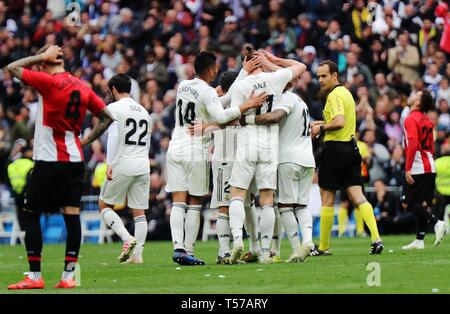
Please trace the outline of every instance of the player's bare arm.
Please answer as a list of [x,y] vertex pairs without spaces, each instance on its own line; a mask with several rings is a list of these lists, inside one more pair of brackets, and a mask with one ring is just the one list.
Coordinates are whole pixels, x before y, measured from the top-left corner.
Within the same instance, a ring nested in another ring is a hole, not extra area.
[[260,51],[265,58],[270,62],[282,68],[290,68],[293,74],[293,77],[296,78],[300,76],[306,69],[306,65],[302,63],[292,59],[283,59],[275,56],[266,51]]
[[50,63],[55,64],[62,62],[62,52],[61,48],[55,45],[51,45],[46,51],[42,53],[37,55],[24,58],[18,60],[9,64],[6,68],[10,71],[12,75],[20,80],[22,79],[23,69],[42,62]]
[[104,108],[103,110],[98,113],[97,117],[99,118],[99,122],[95,125],[92,131],[84,138],[80,141],[82,146],[84,146],[92,142],[101,136],[112,123],[114,120],[108,108]]
[[287,114],[286,110],[279,109],[274,110],[274,111],[260,115],[255,116],[255,124],[258,125],[266,125],[275,124],[281,121]]
[[274,72],[280,69],[281,69],[281,67],[270,61],[266,56],[266,54],[264,54],[263,50],[260,50],[256,52],[257,56],[259,57],[261,66],[265,72]]
[[314,137],[318,136],[321,132],[328,131],[332,131],[336,130],[341,129],[345,126],[345,116],[343,115],[337,115],[328,123],[323,123],[323,121],[314,121],[318,123],[313,124],[314,122],[311,125],[311,136]]

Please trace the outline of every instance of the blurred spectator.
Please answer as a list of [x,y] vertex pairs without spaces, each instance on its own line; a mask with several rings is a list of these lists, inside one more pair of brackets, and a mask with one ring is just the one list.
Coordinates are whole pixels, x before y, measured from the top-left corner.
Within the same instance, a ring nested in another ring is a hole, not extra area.
[[244,42],[244,38],[242,34],[238,28],[238,21],[236,17],[232,15],[225,17],[224,26],[218,38],[219,43],[220,51],[226,55],[234,54],[236,51],[240,51]]
[[395,47],[388,50],[388,67],[396,73],[400,74],[403,80],[412,84],[419,76],[418,72],[419,60],[419,55],[417,47],[408,44],[408,33],[401,33],[398,38],[398,46]]
[[268,25],[266,20],[261,17],[261,12],[260,7],[252,7],[248,9],[248,19],[243,26],[242,30],[245,37],[246,42],[251,43],[255,49],[259,49],[264,41],[266,41],[270,36]]

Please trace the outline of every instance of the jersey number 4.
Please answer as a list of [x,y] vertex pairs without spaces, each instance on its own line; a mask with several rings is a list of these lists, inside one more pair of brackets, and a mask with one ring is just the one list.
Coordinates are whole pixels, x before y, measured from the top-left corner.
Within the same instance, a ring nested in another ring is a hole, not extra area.
[[195,119],[195,103],[193,102],[188,102],[184,112],[184,116],[182,111],[183,103],[181,99],[177,102],[179,123],[180,127],[184,126],[184,123],[191,124]]
[[75,90],[71,92],[69,101],[67,104],[66,110],[65,114],[66,118],[72,119],[76,120],[80,118],[80,113],[81,97],[80,92],[79,90]]
[[138,124],[137,121],[129,117],[126,121],[126,125],[127,127],[131,125],[132,126],[131,130],[126,133],[125,138],[125,144],[127,145],[131,145],[146,146],[146,142],[144,141],[143,140],[148,133],[148,122],[145,120],[140,120],[139,123],[139,129],[142,130],[137,141],[131,139],[131,138],[137,131]]

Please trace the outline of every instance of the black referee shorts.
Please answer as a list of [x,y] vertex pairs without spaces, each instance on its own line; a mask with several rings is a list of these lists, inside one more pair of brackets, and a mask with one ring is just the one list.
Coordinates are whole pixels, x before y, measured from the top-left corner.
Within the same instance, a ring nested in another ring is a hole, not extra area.
[[80,201],[83,189],[84,170],[84,162],[54,162],[36,161],[35,165],[29,178],[28,189],[25,196],[25,209],[37,212],[59,212],[62,207],[80,207]]
[[358,149],[354,141],[345,142],[331,141],[326,141],[324,144],[324,149],[321,156],[321,160],[319,168],[319,186],[324,189],[332,191],[336,191],[342,189],[352,186],[362,185],[361,170],[361,165],[362,159]]
[[406,181],[403,188],[402,195],[402,203],[407,204],[417,203],[421,204],[424,202],[426,202],[428,206],[431,206],[434,195],[435,187],[435,183],[436,173],[426,173],[424,174],[416,175],[412,175],[414,181],[414,185],[409,185]]

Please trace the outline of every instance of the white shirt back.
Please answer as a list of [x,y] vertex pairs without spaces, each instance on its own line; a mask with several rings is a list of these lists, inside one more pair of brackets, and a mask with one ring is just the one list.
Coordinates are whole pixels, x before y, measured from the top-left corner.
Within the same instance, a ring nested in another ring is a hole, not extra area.
[[[249,75],[244,79],[233,89],[232,93],[231,108],[236,107],[246,102],[253,93],[260,94],[264,92],[268,95],[268,99],[260,108],[249,110],[244,115],[257,115],[271,112],[273,108],[280,105],[283,91],[287,83],[291,81],[293,75],[290,69],[286,68],[268,73],[265,72],[254,75]],[[248,125],[239,130],[238,143],[250,146],[256,146],[259,148],[272,148],[278,144],[278,125],[266,126]]]
[[304,167],[315,167],[315,163],[312,144],[309,127],[310,121],[309,113],[306,103],[297,95],[291,91],[287,91],[283,94],[281,104],[273,109],[281,109],[287,112],[287,116],[280,121],[279,126],[279,163],[285,163],[289,162],[297,164]]
[[114,172],[118,172],[127,176],[139,175],[149,173],[150,169],[148,153],[150,140],[150,118],[148,112],[143,106],[136,102],[131,98],[123,98],[107,106],[115,120],[110,127],[116,127],[118,132],[115,153],[111,164]]
[[168,150],[168,154],[183,156],[191,156],[195,160],[203,160],[206,156],[206,149],[210,140],[210,136],[191,136],[188,132],[188,128],[193,120],[207,123],[216,122],[223,123],[232,118],[237,118],[241,115],[239,108],[235,109],[226,109],[226,112],[219,100],[219,97],[215,89],[210,86],[204,81],[196,77],[195,79],[182,81],[178,87],[176,103],[176,123]]

